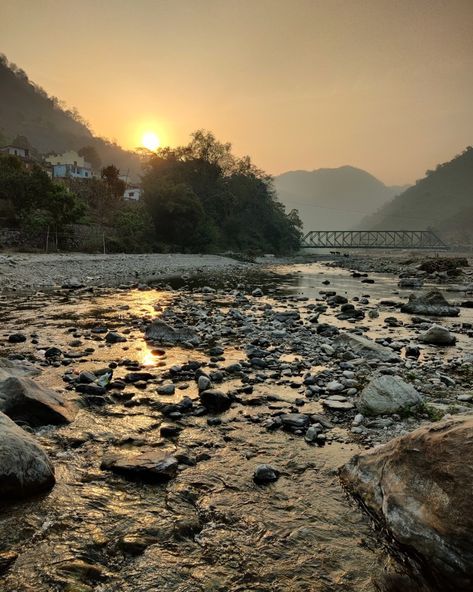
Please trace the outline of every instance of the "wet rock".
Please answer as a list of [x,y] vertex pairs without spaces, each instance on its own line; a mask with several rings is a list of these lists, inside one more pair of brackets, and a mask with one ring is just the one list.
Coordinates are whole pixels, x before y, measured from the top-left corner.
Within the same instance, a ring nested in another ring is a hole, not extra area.
[[322,402],[323,406],[335,411],[347,411],[355,408],[355,406],[350,401],[344,400],[341,401],[337,399],[332,397],[328,397],[327,399],[323,399]]
[[441,345],[445,346],[454,345],[456,342],[456,337],[452,334],[445,328],[439,325],[434,325],[425,332],[419,336],[419,340],[426,344]]
[[421,397],[414,387],[403,381],[400,377],[383,374],[372,379],[366,387],[362,391],[356,403],[358,410],[365,415],[378,415],[391,414],[401,412],[406,412],[415,405],[419,405],[422,401]]
[[335,341],[337,345],[340,345],[348,348],[360,356],[369,359],[375,359],[387,362],[400,362],[400,357],[390,349],[367,338],[356,334],[343,332],[337,337]]
[[63,282],[62,287],[62,288],[71,290],[78,289],[82,288],[85,285],[76,277],[72,277]]
[[18,557],[18,553],[11,551],[4,551],[0,553],[0,575],[4,573],[11,567]]
[[420,348],[416,346],[411,345],[407,345],[405,349],[405,353],[406,357],[414,358],[417,359],[420,355]]
[[188,342],[192,342],[198,339],[194,330],[184,325],[180,325],[172,326],[159,318],[157,318],[148,326],[145,332],[145,339],[159,343],[163,342],[173,344]]
[[108,343],[114,343],[125,342],[127,341],[126,337],[123,336],[116,332],[112,331],[108,332],[104,340]]
[[12,360],[5,358],[0,358],[0,381],[1,381],[12,376],[17,377],[33,377],[38,375],[41,373],[39,369],[29,362],[22,360]]
[[[103,568],[99,565],[90,563],[79,559],[73,560],[66,560],[60,564],[60,566],[57,571],[80,582],[98,582],[107,578]],[[81,588],[76,588],[76,590],[81,590]]]
[[25,335],[21,333],[15,333],[8,336],[8,342],[11,343],[21,343],[26,341],[27,339],[26,335]]
[[408,303],[402,305],[400,311],[413,314],[422,314],[432,316],[458,316],[460,309],[449,304],[442,294],[438,290],[433,290],[426,293],[418,295],[410,294]]
[[473,515],[471,511],[471,493],[473,489],[473,464],[467,460],[473,457],[473,417],[464,416],[419,428],[413,432],[352,458],[341,470],[341,478],[346,487],[376,516],[383,527],[387,527],[397,542],[428,570],[432,577],[432,588],[445,591],[465,592],[473,589]]
[[178,466],[178,461],[174,456],[166,455],[159,451],[149,450],[136,455],[116,454],[111,454],[104,457],[101,464],[101,469],[111,471],[132,480],[141,480],[149,482],[156,482],[167,481],[173,478],[177,474]]
[[36,494],[52,487],[55,482],[54,469],[45,452],[32,436],[15,424],[12,420],[0,412],[0,498],[19,498]]
[[141,381],[148,381],[154,379],[156,375],[148,372],[131,372],[126,375],[124,380],[129,383],[135,383]]
[[46,350],[44,355],[47,360],[52,360],[59,359],[63,354],[62,350],[58,348],[53,346],[54,347],[50,347]]
[[198,379],[198,389],[199,391],[203,391],[207,390],[211,388],[211,381],[207,376],[201,375]]
[[276,481],[279,477],[279,471],[270,465],[266,464],[262,464],[257,466],[254,472],[253,479],[256,483],[261,484],[265,484],[270,483]]
[[173,395],[175,392],[175,385],[172,383],[169,383],[158,386],[157,391],[158,394],[163,395]]
[[217,412],[215,413],[223,412],[229,409],[231,405],[231,400],[229,396],[225,393],[216,389],[209,389],[198,393],[202,404],[205,408],[211,412]]
[[97,384],[93,383],[79,383],[75,385],[75,390],[79,393],[83,394],[88,395],[103,397],[106,393],[106,388]]
[[304,436],[305,441],[309,443],[311,443],[316,442],[319,435],[323,432],[323,428],[320,424],[317,424],[310,426],[307,430]]
[[300,430],[305,429],[309,426],[310,420],[308,416],[304,414],[294,413],[287,414],[281,414],[280,418],[283,428],[292,431]]
[[178,436],[181,432],[182,428],[174,424],[165,424],[160,427],[160,433],[161,437],[166,438],[174,438]]
[[10,377],[0,382],[0,411],[17,421],[23,421],[32,426],[69,423],[74,418],[74,411],[71,405],[67,404],[61,395],[50,389],[46,388],[26,377]]
[[410,288],[421,288],[423,285],[423,281],[421,278],[415,277],[405,277],[400,279],[398,283],[398,287],[403,289]]

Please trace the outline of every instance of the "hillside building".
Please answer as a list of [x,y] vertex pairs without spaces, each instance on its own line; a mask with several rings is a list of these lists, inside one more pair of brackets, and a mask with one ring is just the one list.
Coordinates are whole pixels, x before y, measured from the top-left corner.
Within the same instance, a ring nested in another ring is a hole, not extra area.
[[49,155],[45,160],[52,165],[53,178],[67,178],[90,179],[94,177],[94,174],[90,163],[89,163],[81,156],[76,152],[71,150],[59,155]]
[[139,201],[141,199],[142,189],[138,187],[134,187],[130,186],[125,189],[123,197],[124,199],[129,200]]

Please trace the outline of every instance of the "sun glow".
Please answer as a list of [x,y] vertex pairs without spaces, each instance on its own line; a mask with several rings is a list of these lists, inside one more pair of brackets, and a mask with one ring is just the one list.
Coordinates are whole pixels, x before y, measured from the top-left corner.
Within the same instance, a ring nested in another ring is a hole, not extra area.
[[149,150],[154,152],[160,145],[160,141],[158,137],[155,133],[151,131],[148,131],[143,134],[142,139],[142,145]]

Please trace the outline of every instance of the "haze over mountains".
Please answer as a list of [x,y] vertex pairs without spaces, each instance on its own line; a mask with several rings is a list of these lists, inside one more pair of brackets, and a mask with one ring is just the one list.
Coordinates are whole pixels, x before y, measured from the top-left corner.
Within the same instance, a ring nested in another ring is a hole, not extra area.
[[377,210],[395,196],[402,192],[406,188],[401,186],[387,186],[368,172],[351,166],[343,166],[336,168],[328,168],[309,171],[291,171],[275,177],[274,184],[279,198],[286,206],[287,210],[297,209],[303,222],[305,231],[314,230],[342,230],[352,228],[358,224],[369,214]]
[[473,147],[467,147],[462,153],[454,157],[451,161],[438,165],[435,170],[427,171],[426,176],[372,215],[363,220],[359,226],[364,228],[381,229],[425,229],[430,227],[439,233],[442,237],[451,242],[467,244],[473,242]]
[[86,146],[94,146],[104,165],[114,164],[124,171],[129,170],[131,175],[136,177],[140,171],[140,160],[134,153],[124,150],[119,146],[102,138],[94,136],[83,119],[76,110],[68,110],[56,97],[51,97],[42,89],[30,81],[26,73],[9,62],[5,57],[0,55],[0,145],[10,142],[18,136],[25,136],[33,147],[41,153],[55,152],[59,153],[69,150],[78,150]]

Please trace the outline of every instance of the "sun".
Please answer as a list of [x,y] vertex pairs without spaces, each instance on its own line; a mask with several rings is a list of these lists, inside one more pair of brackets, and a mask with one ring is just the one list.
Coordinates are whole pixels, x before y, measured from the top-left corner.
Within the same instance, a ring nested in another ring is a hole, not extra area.
[[153,132],[151,131],[147,131],[149,132],[144,133],[142,137],[142,145],[149,150],[154,152],[160,145],[160,141],[157,135]]

